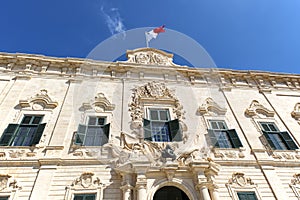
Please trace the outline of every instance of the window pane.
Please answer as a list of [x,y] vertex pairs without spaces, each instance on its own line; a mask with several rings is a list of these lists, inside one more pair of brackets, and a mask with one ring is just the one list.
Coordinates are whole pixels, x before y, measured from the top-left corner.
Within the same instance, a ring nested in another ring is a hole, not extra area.
[[257,200],[257,198],[255,192],[239,192],[237,193],[239,200]]
[[8,200],[9,198],[9,196],[5,197],[0,197],[0,200]]
[[159,112],[160,114],[160,120],[167,121],[169,120],[168,113],[168,111],[167,110],[163,110]]
[[24,116],[22,121],[21,124],[29,124],[31,120],[32,116]]
[[158,115],[158,111],[156,110],[150,110],[150,120],[159,120]]
[[219,129],[222,130],[226,130],[227,129],[225,123],[226,122],[220,121],[219,120],[218,125]]
[[95,117],[89,117],[88,125],[96,125],[97,118]]
[[34,119],[33,119],[31,124],[39,124],[41,122],[42,118],[42,116],[34,116]]
[[215,134],[217,138],[218,144],[219,142],[219,147],[222,148],[232,148],[232,144],[230,142],[229,138],[227,134],[227,132],[223,131],[215,131]]
[[275,125],[275,124],[270,123],[268,124],[270,129],[270,130],[274,132],[278,131]]
[[98,121],[97,125],[105,125],[105,117],[98,117]]
[[211,127],[212,129],[216,129],[217,131],[218,127],[217,122],[213,121],[210,121]]
[[287,150],[287,147],[283,141],[280,135],[276,133],[270,133],[269,136],[272,141],[274,145],[277,150]]
[[270,130],[267,124],[263,123],[261,123],[263,130],[269,132]]
[[169,135],[170,133],[169,128],[167,124],[163,122],[151,122],[151,131],[152,133],[153,141],[157,141],[159,142],[163,141],[166,142],[170,141],[170,137]]

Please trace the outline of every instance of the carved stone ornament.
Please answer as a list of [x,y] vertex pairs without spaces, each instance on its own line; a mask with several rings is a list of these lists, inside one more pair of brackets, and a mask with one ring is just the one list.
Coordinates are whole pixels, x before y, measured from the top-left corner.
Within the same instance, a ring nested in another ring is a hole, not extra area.
[[271,110],[268,109],[261,104],[256,100],[253,100],[248,108],[245,110],[245,114],[251,117],[256,115],[258,114],[262,114],[266,116],[267,117],[274,117],[275,112]]
[[148,48],[140,48],[138,49],[132,50],[128,50],[127,52],[127,56],[128,60],[125,62],[131,63],[155,65],[173,66],[177,66],[177,65],[173,63],[173,54],[170,54],[156,49]]
[[18,185],[16,180],[11,178],[11,176],[7,174],[0,174],[0,192],[5,191],[9,191],[15,189],[20,189],[22,188]]
[[300,187],[300,173],[296,173],[292,176],[294,177],[291,181],[291,185],[299,185]]
[[250,185],[254,185],[254,184],[251,179],[252,178],[245,177],[245,174],[240,172],[236,172],[232,174],[232,178],[229,179],[228,184],[233,185],[239,186],[241,187],[245,187]]
[[198,112],[203,115],[206,114],[208,114],[212,112],[218,115],[225,115],[227,110],[226,108],[223,108],[216,103],[213,99],[209,97],[210,98],[207,98],[203,104],[198,108]]
[[300,118],[300,103],[296,103],[294,107],[294,109],[291,113],[291,115],[294,119],[299,120]]
[[141,123],[143,116],[143,107],[142,102],[151,102],[153,103],[158,102],[167,103],[173,106],[173,111],[179,120],[184,119],[184,113],[183,108],[179,101],[175,96],[172,91],[167,88],[164,83],[154,81],[146,84],[137,88],[133,89],[133,93],[131,102],[129,105],[129,110],[131,114],[132,121],[140,121]]
[[80,177],[75,179],[71,185],[71,186],[76,187],[89,188],[98,187],[103,185],[98,177],[94,177],[94,173],[90,172],[83,172]]
[[84,111],[89,110],[94,108],[95,111],[98,112],[113,111],[115,109],[115,105],[110,103],[111,102],[107,99],[103,93],[98,93],[94,100],[95,101],[93,101],[89,103],[83,103],[80,109],[80,110]]
[[33,110],[37,110],[52,109],[56,108],[58,106],[58,102],[54,101],[48,96],[47,91],[46,89],[41,89],[40,92],[26,100],[21,100],[19,101],[19,105],[21,108],[25,108],[32,107]]

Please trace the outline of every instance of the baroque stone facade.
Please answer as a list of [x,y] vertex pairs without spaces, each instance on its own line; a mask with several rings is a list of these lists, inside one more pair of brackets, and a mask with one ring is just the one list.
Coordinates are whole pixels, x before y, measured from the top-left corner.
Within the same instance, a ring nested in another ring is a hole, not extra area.
[[156,200],[163,199],[163,194],[167,193],[169,199],[212,200],[247,199],[247,198],[268,200],[281,199],[299,199],[300,183],[299,119],[300,75],[268,72],[220,69],[195,68],[173,64],[172,55],[155,49],[143,48],[127,52],[128,60],[112,63],[72,58],[56,58],[36,55],[0,53],[0,60],[0,154],[0,197],[8,199],[27,199],[72,200],[76,198],[140,200]]

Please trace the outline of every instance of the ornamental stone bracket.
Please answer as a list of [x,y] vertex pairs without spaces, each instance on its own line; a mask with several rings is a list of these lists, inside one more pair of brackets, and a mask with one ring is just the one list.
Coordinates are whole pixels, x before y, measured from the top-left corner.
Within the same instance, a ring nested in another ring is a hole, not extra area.
[[275,113],[274,111],[270,110],[261,104],[256,100],[253,100],[248,108],[245,110],[245,114],[250,117],[257,116],[255,115],[261,114],[266,116],[267,117],[274,117]]
[[38,110],[53,109],[57,107],[58,106],[58,102],[52,100],[47,93],[49,92],[45,89],[41,89],[40,92],[26,100],[20,100],[18,106],[23,109],[26,108],[31,107],[33,111],[34,110]]
[[207,98],[203,104],[198,108],[198,112],[202,115],[213,115],[213,113],[217,115],[225,115],[227,110],[226,108],[223,108],[216,103],[210,96],[209,98]]
[[134,128],[137,128],[142,125],[143,118],[144,112],[144,107],[143,107],[145,103],[161,103],[169,105],[173,107],[173,112],[178,120],[180,120],[183,124],[182,120],[184,119],[185,110],[184,112],[183,107],[180,103],[178,99],[170,89],[168,89],[164,83],[153,81],[154,82],[149,82],[146,84],[142,86],[137,87],[133,89],[133,93],[129,107],[130,115],[132,119],[132,124]]
[[224,149],[216,148],[212,148],[212,152],[214,156],[214,158],[221,159],[241,159],[245,158],[245,153],[243,153],[247,150],[243,147],[241,147],[237,149]]
[[105,96],[103,93],[98,93],[94,100],[89,103],[83,103],[81,107],[80,108],[81,111],[85,111],[93,109],[96,111],[94,112],[100,112],[113,111],[115,109],[115,105],[110,102]]
[[127,56],[128,60],[125,62],[130,63],[143,64],[150,65],[154,65],[173,66],[179,66],[173,63],[173,54],[170,54],[157,49],[149,48],[140,48],[138,49],[132,50],[128,50],[127,52]]

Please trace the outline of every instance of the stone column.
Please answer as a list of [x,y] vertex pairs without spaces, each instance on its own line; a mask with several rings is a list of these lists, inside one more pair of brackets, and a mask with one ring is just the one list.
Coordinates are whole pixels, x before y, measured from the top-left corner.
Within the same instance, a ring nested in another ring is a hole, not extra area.
[[130,200],[134,199],[132,197],[132,191],[133,187],[129,184],[128,184],[121,186],[120,190],[121,189],[123,192],[123,200]]
[[202,200],[211,200],[211,199],[208,188],[206,183],[201,183],[196,186],[200,193],[200,195],[202,198]]
[[137,196],[137,200],[145,200],[147,196],[147,183],[146,176],[144,175],[137,175],[136,189],[137,193],[136,192]]
[[219,200],[219,194],[217,188],[217,186],[216,185],[212,185],[209,189],[210,195],[212,199],[213,200]]

